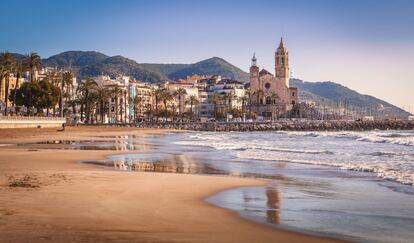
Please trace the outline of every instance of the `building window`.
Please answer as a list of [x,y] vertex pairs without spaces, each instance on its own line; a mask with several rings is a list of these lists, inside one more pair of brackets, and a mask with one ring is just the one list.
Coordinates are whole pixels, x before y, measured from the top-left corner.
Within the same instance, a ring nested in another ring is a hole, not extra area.
[[272,103],[271,97],[269,96],[267,97],[266,98],[266,104],[269,105]]
[[295,92],[292,92],[292,96],[294,97],[295,96]]
[[292,105],[295,105],[295,101],[292,101]]
[[115,110],[113,106],[111,108],[111,112],[114,112]]
[[266,83],[265,86],[266,89],[270,89],[271,85],[270,83]]

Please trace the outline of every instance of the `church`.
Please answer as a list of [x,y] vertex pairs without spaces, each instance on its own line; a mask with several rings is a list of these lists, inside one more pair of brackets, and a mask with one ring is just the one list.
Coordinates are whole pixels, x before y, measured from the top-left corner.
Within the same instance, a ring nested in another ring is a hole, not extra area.
[[251,92],[250,101],[252,105],[252,108],[258,116],[262,116],[265,118],[275,118],[289,111],[298,101],[298,93],[297,88],[289,87],[290,74],[289,61],[289,54],[283,42],[282,38],[279,45],[275,53],[275,75],[264,69],[259,71],[256,58],[253,54],[252,63],[250,70],[250,86]]

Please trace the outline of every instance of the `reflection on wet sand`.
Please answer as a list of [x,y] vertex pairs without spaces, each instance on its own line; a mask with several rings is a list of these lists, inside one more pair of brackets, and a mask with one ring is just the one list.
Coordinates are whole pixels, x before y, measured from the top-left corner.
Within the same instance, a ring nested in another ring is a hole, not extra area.
[[279,192],[276,188],[269,186],[265,188],[267,189],[266,190],[267,204],[266,202],[267,207],[266,211],[267,217],[267,222],[277,224],[281,223],[280,222],[280,201],[281,197]]
[[72,140],[52,140],[33,142],[22,143],[14,144],[10,144],[7,148],[22,148],[31,150],[38,149],[53,149],[76,150],[104,150],[127,151],[132,151],[152,149],[152,145],[146,142],[145,137],[139,136],[125,135],[127,136],[105,136],[104,140],[100,138],[104,137],[95,137],[98,139]]
[[153,161],[143,161],[139,159],[137,161],[133,159],[129,158],[119,158],[111,160],[103,161],[85,161],[85,162],[103,166],[112,167],[119,170],[133,171],[156,172],[172,173],[195,174],[211,174],[224,175],[229,174],[224,171],[216,169],[209,165],[198,161],[191,157],[183,155],[169,155],[159,160]]

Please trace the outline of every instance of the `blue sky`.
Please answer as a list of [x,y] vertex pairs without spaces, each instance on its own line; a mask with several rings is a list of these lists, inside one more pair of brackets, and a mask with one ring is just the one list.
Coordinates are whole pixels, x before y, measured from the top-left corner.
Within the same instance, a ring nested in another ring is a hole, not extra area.
[[248,1],[172,1],[163,1],[91,0],[53,1],[49,0],[25,1],[14,0],[2,2],[0,45],[0,50],[24,53],[35,51],[44,57],[68,50],[95,50],[110,55],[123,55],[141,62],[180,63],[191,63],[214,56],[219,56],[247,71],[252,53],[256,52],[259,65],[273,71],[273,53],[282,35],[291,54],[291,64],[294,76],[309,81],[333,80],[363,93],[377,96],[414,112],[414,1],[406,0],[346,0]]

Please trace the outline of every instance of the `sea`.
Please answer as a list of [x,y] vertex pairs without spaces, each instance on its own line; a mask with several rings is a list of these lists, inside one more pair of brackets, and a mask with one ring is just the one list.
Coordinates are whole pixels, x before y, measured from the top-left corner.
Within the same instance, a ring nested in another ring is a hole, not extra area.
[[138,138],[143,144],[151,144],[153,148],[149,152],[112,155],[101,161],[86,161],[125,170],[150,171],[261,178],[267,182],[266,186],[241,187],[220,192],[208,198],[206,202],[238,213],[242,217],[270,227],[286,229],[312,235],[330,237],[357,242],[414,242],[414,131],[321,132],[317,132],[269,131],[267,132],[199,132],[177,133],[139,138],[125,136],[125,141],[135,145]]

